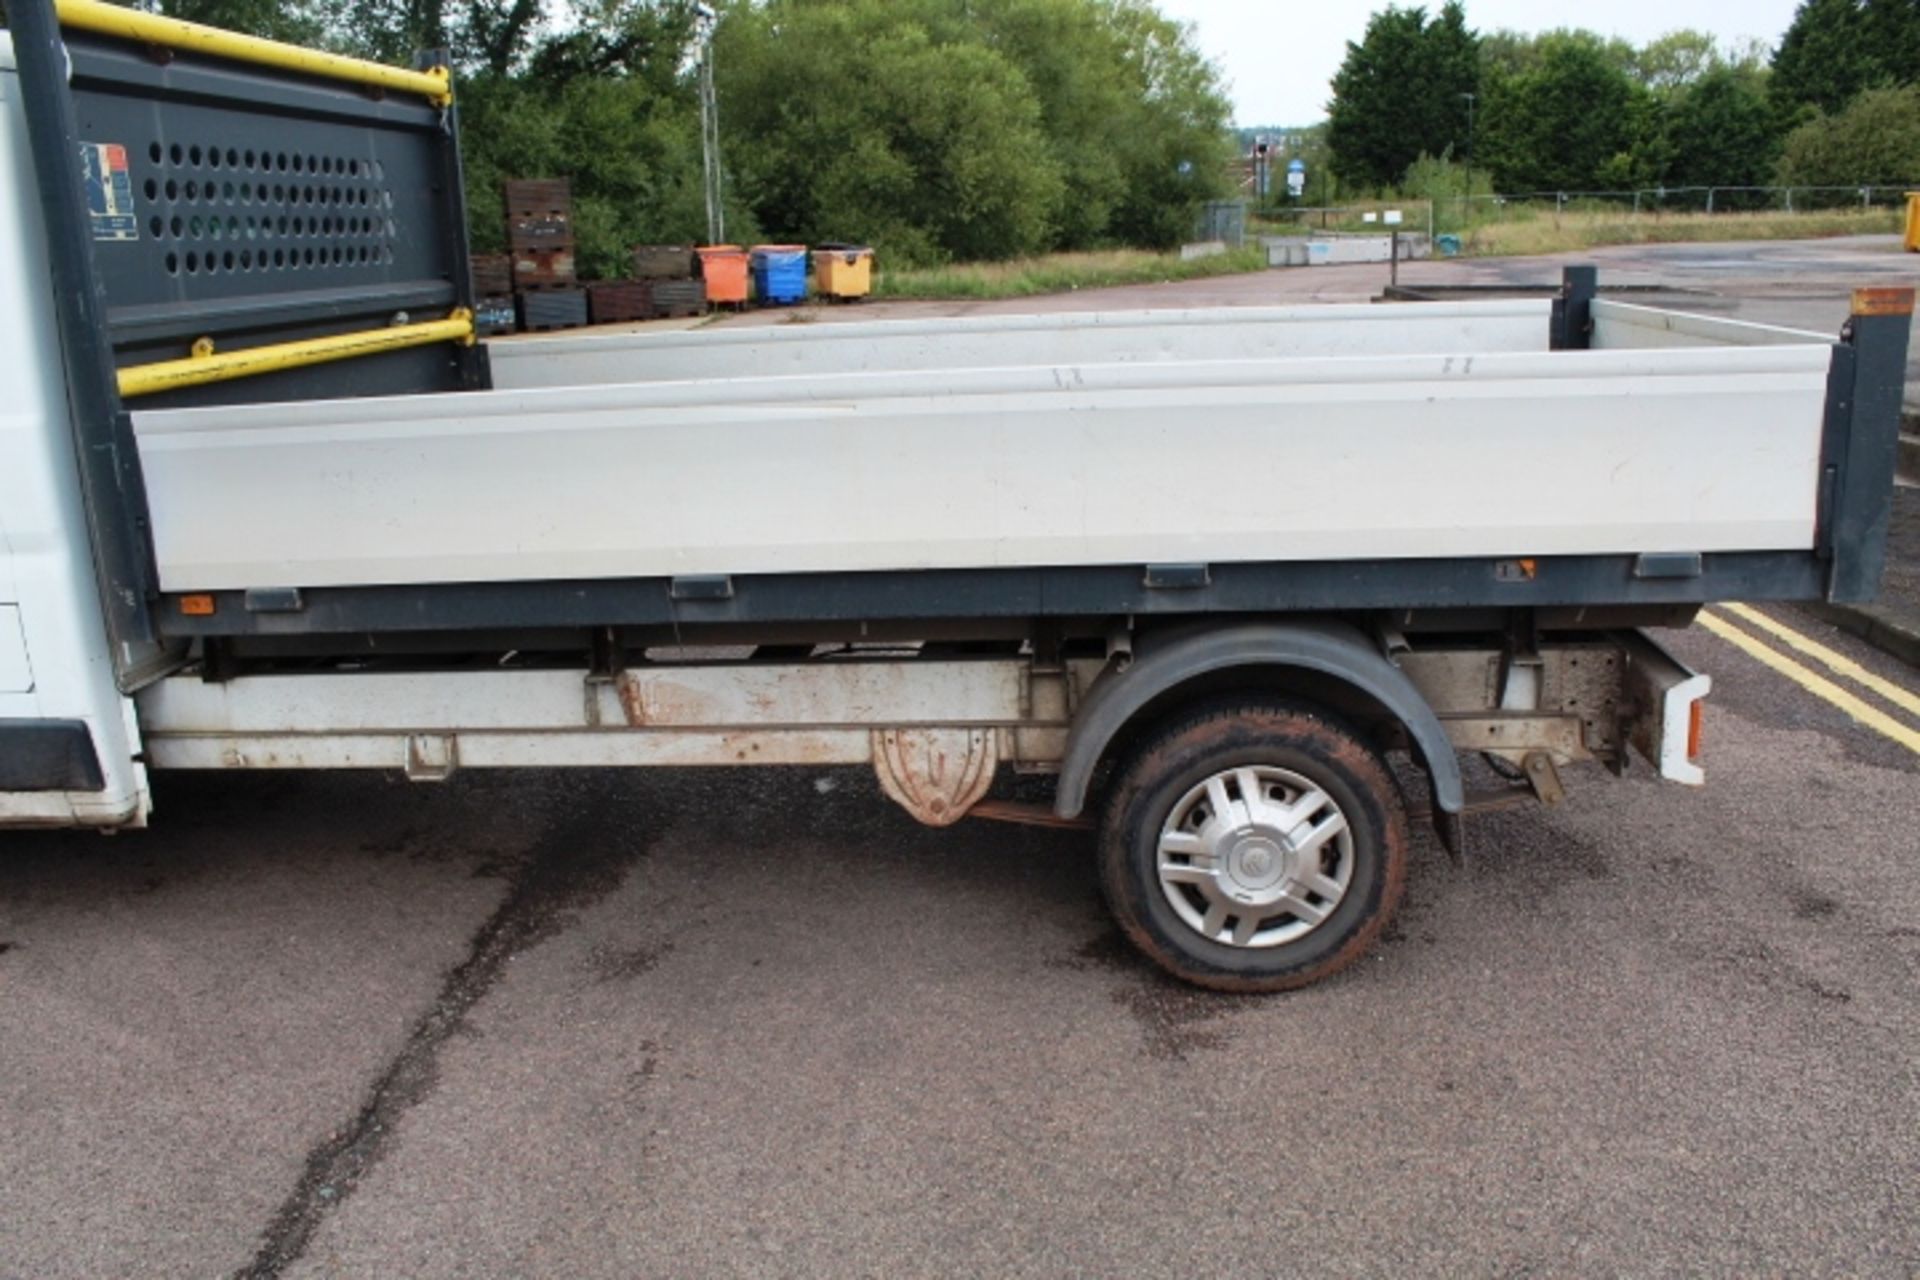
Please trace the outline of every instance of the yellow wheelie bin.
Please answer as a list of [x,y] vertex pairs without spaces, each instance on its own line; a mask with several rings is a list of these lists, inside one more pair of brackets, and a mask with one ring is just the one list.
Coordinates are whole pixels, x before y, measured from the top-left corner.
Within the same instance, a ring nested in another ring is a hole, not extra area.
[[851,300],[868,296],[872,286],[871,280],[873,251],[870,247],[842,244],[826,244],[817,247],[813,253],[816,293],[831,300]]

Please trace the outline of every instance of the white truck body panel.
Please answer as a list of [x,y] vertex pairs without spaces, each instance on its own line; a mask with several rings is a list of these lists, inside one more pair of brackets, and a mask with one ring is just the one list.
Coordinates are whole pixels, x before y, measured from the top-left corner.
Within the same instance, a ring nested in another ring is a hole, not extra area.
[[[1104,564],[1805,549],[1812,542],[1830,342],[1674,350],[1375,355],[1083,364],[1055,362],[1049,330],[1025,325],[1026,367],[732,378],[135,413],[162,585],[167,591],[640,576]],[[1372,307],[1355,326],[1384,339],[1399,314],[1418,325],[1426,304]]]
[[138,824],[148,812],[148,789],[131,702],[118,694],[87,541],[85,516],[69,430],[59,349],[51,322],[51,291],[39,247],[44,241],[10,41],[0,30],[0,191],[0,314],[14,318],[0,347],[0,569],[0,721],[81,720],[90,731],[106,784],[99,792],[0,792],[0,825]]
[[1832,340],[1819,333],[1758,323],[1648,307],[1598,297],[1590,303],[1593,328],[1590,340],[1591,349],[1670,349],[1686,347],[1712,347],[1814,344],[1830,345]]
[[1387,307],[1363,304],[1005,315],[913,320],[840,322],[712,330],[549,337],[492,343],[489,350],[495,389],[507,390],[796,375],[871,373],[1210,360],[1252,360],[1327,356],[1464,355],[1545,350],[1551,302],[1522,299]]

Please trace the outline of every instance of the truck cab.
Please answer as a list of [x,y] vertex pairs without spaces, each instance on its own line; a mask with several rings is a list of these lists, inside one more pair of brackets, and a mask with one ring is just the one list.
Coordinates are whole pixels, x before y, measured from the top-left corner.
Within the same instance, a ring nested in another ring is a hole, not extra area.
[[9,342],[0,345],[0,461],[0,825],[144,826],[151,799],[133,704],[118,688],[88,542],[75,534],[87,527],[68,416],[62,360],[39,200],[11,34],[0,29],[0,312],[14,318]]

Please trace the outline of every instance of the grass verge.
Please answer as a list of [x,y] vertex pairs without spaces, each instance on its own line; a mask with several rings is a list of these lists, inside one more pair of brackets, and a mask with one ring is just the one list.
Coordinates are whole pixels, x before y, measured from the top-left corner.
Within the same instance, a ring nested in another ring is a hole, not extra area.
[[874,279],[874,297],[897,299],[955,299],[978,300],[1027,297],[1090,288],[1170,282],[1265,270],[1265,250],[1257,246],[1184,262],[1177,254],[1137,250],[1113,250],[1065,253],[1000,262],[961,264],[933,268],[881,270]]
[[1464,236],[1464,251],[1475,256],[1506,256],[1555,253],[1611,245],[1680,242],[1726,242],[1752,240],[1795,239],[1898,232],[1903,222],[1903,212],[1890,209],[1852,209],[1797,212],[1666,213],[1662,214],[1601,211],[1567,212],[1556,217],[1550,213],[1472,227]]

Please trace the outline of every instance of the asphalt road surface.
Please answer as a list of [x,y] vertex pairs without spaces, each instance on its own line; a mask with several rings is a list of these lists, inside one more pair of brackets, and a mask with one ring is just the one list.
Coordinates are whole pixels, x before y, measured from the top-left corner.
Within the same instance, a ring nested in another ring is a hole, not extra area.
[[1421,835],[1403,913],[1373,957],[1325,985],[1283,997],[1234,999],[1181,988],[1134,958],[1104,920],[1086,835],[968,823],[941,832],[916,827],[857,770],[464,774],[436,787],[365,775],[160,776],[154,830],[126,835],[0,833],[0,1276],[592,1276],[1076,1274],[1916,1274],[1920,1255],[1920,674],[1788,608],[1722,609],[1668,643],[1714,679],[1703,790],[1575,769],[1567,804],[1475,818],[1465,871]]
[[[1132,956],[1103,919],[1084,835],[979,825],[923,830],[852,771],[468,774],[436,787],[365,775],[166,776],[153,831],[120,836],[12,833],[0,848],[0,1275],[597,1276],[1283,1273],[1911,1273],[1920,1267],[1920,677],[1789,609],[1768,609],[1670,637],[1686,660],[1716,675],[1704,790],[1575,770],[1567,805],[1477,818],[1465,872],[1422,837],[1401,919],[1373,958],[1323,986],[1280,998],[1229,998],[1174,986]],[[1768,624],[1825,647],[1813,657]]]

